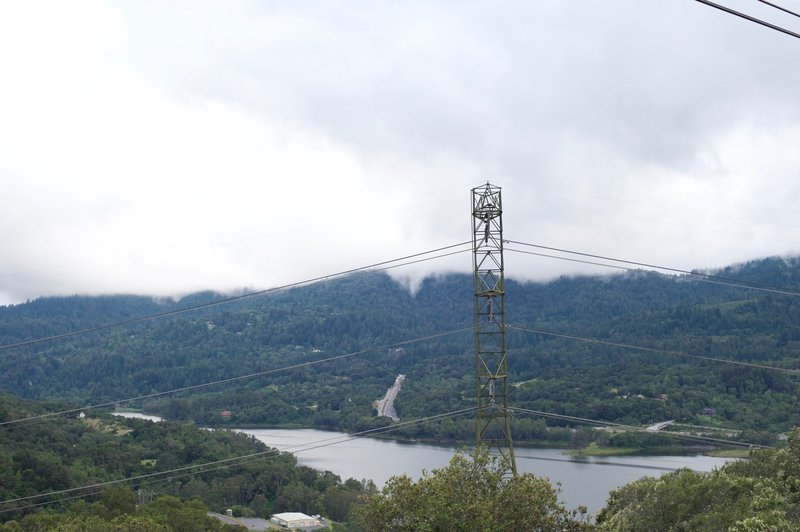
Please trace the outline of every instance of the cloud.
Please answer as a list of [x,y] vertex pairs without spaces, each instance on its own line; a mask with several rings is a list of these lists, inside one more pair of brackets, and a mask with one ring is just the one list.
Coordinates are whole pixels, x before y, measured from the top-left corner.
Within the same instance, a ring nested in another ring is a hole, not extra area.
[[[489,179],[504,187],[507,234],[516,239],[683,267],[710,267],[756,256],[799,252],[796,184],[800,71],[794,68],[794,42],[784,36],[693,3],[615,2],[404,3],[110,2],[8,4],[0,7],[0,75],[0,131],[1,233],[0,304],[53,293],[136,292],[170,294],[205,288],[264,287],[323,274],[469,239],[469,189]],[[517,257],[513,277],[541,279],[569,272],[596,270],[559,261]],[[399,274],[412,282],[431,271],[470,269],[468,256],[420,264]]]

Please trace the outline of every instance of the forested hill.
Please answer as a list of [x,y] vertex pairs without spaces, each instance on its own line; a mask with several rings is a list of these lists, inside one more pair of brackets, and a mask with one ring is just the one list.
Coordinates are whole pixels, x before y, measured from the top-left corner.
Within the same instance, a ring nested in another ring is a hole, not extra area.
[[183,423],[155,423],[144,420],[119,418],[98,412],[78,419],[39,419],[34,422],[12,423],[44,413],[59,405],[29,401],[0,394],[0,477],[0,531],[162,531],[242,531],[238,526],[227,526],[207,516],[208,509],[221,513],[231,507],[239,516],[256,515],[267,518],[273,513],[288,511],[320,512],[339,521],[346,521],[350,509],[359,497],[374,489],[374,485],[350,479],[343,482],[337,475],[298,465],[294,456],[269,448],[254,438],[232,431],[208,431]]
[[[472,326],[472,278],[466,274],[428,278],[414,295],[383,273],[356,275],[174,316],[1,351],[0,388],[29,398],[57,398],[93,403],[118,400],[379,347],[377,351],[176,396],[143,405],[174,418],[192,418],[199,422],[278,425],[292,424],[357,430],[388,422],[376,419],[370,402],[381,397],[398,372],[408,376],[395,406],[403,419],[468,408],[474,392],[474,341],[469,331],[390,349],[394,343]],[[513,382],[512,405],[602,420],[641,423],[674,418],[686,423],[727,425],[750,430],[778,432],[800,423],[797,378],[791,374],[704,361],[674,355],[639,352],[515,330],[509,330],[510,369]],[[800,297],[745,289],[678,276],[632,272],[604,277],[566,277],[547,283],[506,282],[507,323],[545,331],[788,368],[800,367]],[[5,345],[155,314],[221,298],[220,294],[202,293],[177,301],[129,296],[44,298],[0,309],[0,344]],[[748,283],[800,290],[800,260],[770,258],[715,271],[714,275]],[[437,436],[458,438],[463,427],[454,422],[437,427]],[[523,432],[536,439],[537,422],[519,420]],[[231,411],[231,417],[220,418],[220,411]]]

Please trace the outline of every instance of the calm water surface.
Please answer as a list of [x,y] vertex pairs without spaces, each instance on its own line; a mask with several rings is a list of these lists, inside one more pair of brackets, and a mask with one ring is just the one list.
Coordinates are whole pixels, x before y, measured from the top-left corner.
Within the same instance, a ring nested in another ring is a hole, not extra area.
[[[455,447],[351,437],[346,433],[322,431],[310,429],[234,429],[255,437],[269,446],[295,454],[299,463],[320,470],[329,470],[343,478],[371,479],[381,488],[392,475],[406,474],[417,480],[424,471],[444,467],[459,448]],[[570,508],[585,504],[592,515],[602,508],[610,491],[645,476],[656,476],[682,468],[688,468],[698,471],[709,471],[730,459],[699,455],[687,456],[626,456],[574,458],[563,455],[561,449],[531,449],[517,447],[515,451],[518,470],[549,478],[551,482],[561,484],[561,500]],[[159,421],[160,417],[134,413],[118,413],[114,415]]]
[[[380,488],[393,475],[406,474],[416,479],[422,472],[445,466],[458,448],[415,443],[406,443],[365,438],[350,439],[348,434],[307,429],[248,429],[240,431],[254,436],[269,446],[294,453],[300,464],[333,472],[343,478],[372,479]],[[629,456],[573,458],[563,455],[561,449],[537,449],[515,448],[518,471],[534,473],[561,484],[561,498],[570,509],[585,504],[593,515],[603,506],[610,491],[644,476],[659,476],[666,472],[687,467],[699,471],[708,471],[724,463],[729,459],[704,456]]]

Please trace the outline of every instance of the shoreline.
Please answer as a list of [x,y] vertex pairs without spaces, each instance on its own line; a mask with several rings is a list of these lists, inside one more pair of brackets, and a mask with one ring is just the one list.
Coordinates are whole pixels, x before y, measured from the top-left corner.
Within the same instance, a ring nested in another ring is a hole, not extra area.
[[[636,456],[690,456],[701,455],[717,457],[745,459],[749,457],[749,450],[708,445],[674,446],[661,446],[641,448],[623,447],[600,447],[593,443],[582,449],[572,449],[567,443],[544,440],[536,441],[514,441],[514,447],[524,449],[560,449],[563,455],[575,458],[587,457]],[[403,444],[422,444],[440,447],[456,447],[471,448],[475,442],[470,440],[422,438],[406,438],[390,435],[373,434],[362,437],[373,439],[392,441]],[[218,430],[299,430],[306,429],[351,434],[341,429],[324,429],[317,427],[299,424],[268,425],[264,424],[239,424],[234,427],[226,423],[210,425],[208,428]],[[144,416],[166,420],[155,414],[149,414],[139,409],[118,409],[112,414],[133,414],[137,417]]]

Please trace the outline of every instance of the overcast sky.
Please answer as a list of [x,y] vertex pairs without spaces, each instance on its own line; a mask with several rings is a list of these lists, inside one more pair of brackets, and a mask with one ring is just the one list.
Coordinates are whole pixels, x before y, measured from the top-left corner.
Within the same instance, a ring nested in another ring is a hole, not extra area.
[[[681,268],[709,268],[771,255],[796,255],[800,249],[800,41],[689,0],[485,1],[334,1],[85,2],[2,2],[0,17],[0,305],[55,294],[135,293],[173,295],[204,289],[266,288],[471,239],[470,189],[489,180],[503,189],[505,236],[511,239]],[[608,273],[604,269],[508,253],[506,276],[539,281],[577,272]],[[470,270],[469,253],[397,271],[412,279],[428,273]],[[800,21],[755,1],[729,0],[725,3],[800,32]]]

